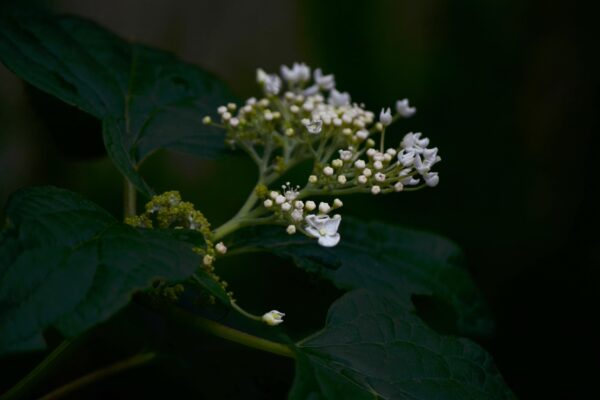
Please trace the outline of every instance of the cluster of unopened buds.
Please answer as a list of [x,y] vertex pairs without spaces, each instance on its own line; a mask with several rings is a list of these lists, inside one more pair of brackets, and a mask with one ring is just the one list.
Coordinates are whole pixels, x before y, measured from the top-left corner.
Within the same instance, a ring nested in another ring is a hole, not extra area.
[[[259,167],[260,178],[257,193],[262,202],[262,211],[254,210],[256,216],[271,213],[273,223],[284,225],[288,234],[301,233],[318,239],[320,246],[333,247],[341,240],[338,230],[342,217],[338,214],[331,216],[330,212],[342,207],[342,201],[336,197],[332,204],[307,200],[308,196],[325,195],[337,196],[354,193],[380,194],[414,190],[438,185],[439,175],[431,169],[440,159],[437,148],[429,148],[429,140],[420,133],[407,133],[396,147],[385,147],[386,129],[398,119],[411,117],[416,111],[405,98],[395,103],[395,114],[389,108],[381,110],[377,117],[362,104],[352,103],[350,93],[337,91],[334,75],[324,75],[320,68],[313,71],[304,63],[294,63],[293,67],[282,66],[280,75],[267,73],[259,68],[257,72],[257,81],[265,95],[261,98],[249,98],[242,107],[232,102],[217,109],[221,121],[214,121],[208,116],[204,118],[203,123],[225,128],[228,142],[233,147],[246,151]],[[313,170],[304,186],[291,187],[289,181],[280,191],[265,189],[292,167],[308,159],[314,159]]]

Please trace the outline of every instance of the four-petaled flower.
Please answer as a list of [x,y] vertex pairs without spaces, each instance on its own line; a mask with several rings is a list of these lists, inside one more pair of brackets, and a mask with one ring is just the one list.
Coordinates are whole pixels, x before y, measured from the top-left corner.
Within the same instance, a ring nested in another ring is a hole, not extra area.
[[332,218],[326,215],[318,215],[312,214],[306,216],[305,219],[308,225],[304,228],[308,234],[318,239],[319,244],[324,247],[333,247],[337,245],[340,240],[340,235],[337,231],[341,220],[341,215],[336,215]]

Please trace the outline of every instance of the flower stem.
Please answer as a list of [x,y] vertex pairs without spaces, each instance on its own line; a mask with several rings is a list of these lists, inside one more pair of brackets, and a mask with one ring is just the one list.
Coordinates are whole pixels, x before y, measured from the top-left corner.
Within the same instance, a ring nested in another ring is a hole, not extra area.
[[133,184],[126,178],[124,178],[123,207],[124,205],[124,217],[130,217],[136,215],[136,201],[137,193],[135,188]]
[[83,376],[67,384],[56,389],[40,398],[40,400],[53,400],[64,396],[82,387],[123,371],[145,364],[151,361],[156,357],[156,353],[142,353],[97,370]]
[[152,302],[149,301],[144,303],[174,320],[182,322],[192,327],[219,337],[248,347],[278,355],[291,358],[295,358],[295,354],[289,346],[285,344],[272,341],[243,332],[237,330],[208,319],[194,315],[169,304]]

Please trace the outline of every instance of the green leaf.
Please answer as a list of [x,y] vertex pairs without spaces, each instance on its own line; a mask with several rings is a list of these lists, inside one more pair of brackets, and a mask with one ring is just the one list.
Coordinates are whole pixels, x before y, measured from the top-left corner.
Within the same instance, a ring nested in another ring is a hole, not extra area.
[[204,115],[214,115],[216,107],[232,98],[228,89],[213,75],[197,67],[179,60],[169,53],[138,44],[127,42],[90,21],[70,16],[47,16],[13,15],[4,17],[0,22],[0,59],[8,68],[33,85],[102,120],[104,141],[109,155],[123,174],[147,195],[152,191],[137,172],[137,168],[144,158],[156,150],[163,148],[178,150],[209,158],[218,156],[224,149],[224,135],[217,129],[203,125],[201,121]]
[[191,241],[197,244],[198,238],[194,233],[136,229],[117,221],[98,206],[69,191],[51,187],[38,187],[14,193],[5,209],[10,223],[0,236],[0,310],[0,353],[39,349],[44,347],[43,331],[52,326],[68,337],[72,337],[107,319],[126,305],[135,291],[147,288],[157,277],[179,282],[194,273],[203,274],[198,268],[201,262],[200,256],[193,252]]
[[367,288],[385,295],[405,307],[410,308],[412,295],[430,295],[443,302],[455,313],[457,330],[466,335],[487,335],[494,327],[486,305],[468,273],[461,265],[462,254],[454,243],[435,235],[377,222],[365,222],[345,216],[340,227],[342,239],[335,248],[321,248],[315,241],[300,235],[288,236],[278,227],[259,227],[243,230],[233,237],[228,245],[232,249],[244,248],[268,251],[283,257],[291,258],[300,267],[328,279],[341,289]]
[[476,344],[466,339],[442,336],[430,329],[414,314],[388,298],[360,288],[345,295],[334,303],[329,310],[325,329],[297,344],[298,359],[296,379],[290,395],[290,399],[439,399],[474,400],[511,399],[516,398],[505,384],[489,355]]

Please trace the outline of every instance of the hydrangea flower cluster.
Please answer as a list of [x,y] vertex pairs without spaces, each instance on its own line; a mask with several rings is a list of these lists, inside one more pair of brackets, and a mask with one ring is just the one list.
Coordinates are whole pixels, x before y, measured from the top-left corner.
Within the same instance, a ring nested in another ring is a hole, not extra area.
[[[371,193],[375,195],[394,192],[409,191],[438,185],[439,175],[433,169],[434,165],[441,160],[435,147],[429,148],[429,140],[420,133],[407,133],[396,147],[385,147],[386,128],[399,119],[411,117],[417,110],[405,99],[396,101],[394,114],[390,108],[382,109],[378,116],[361,104],[352,101],[350,94],[337,89],[334,75],[323,73],[320,68],[313,71],[305,63],[294,63],[291,67],[282,66],[279,74],[270,74],[258,68],[256,78],[264,97],[247,99],[241,107],[232,102],[217,109],[221,121],[213,121],[208,115],[203,122],[226,129],[226,141],[233,147],[246,151],[258,166],[260,179],[255,192],[260,201],[256,207],[250,206],[252,217],[261,217],[260,222],[284,225],[288,234],[302,233],[317,239],[320,246],[333,247],[341,240],[338,230],[341,220],[339,213],[331,216],[330,212],[342,206],[342,201],[337,198],[331,203],[310,201],[307,197],[322,195],[335,196],[354,193]],[[290,168],[307,159],[314,159],[313,170],[304,186],[293,187],[288,183],[279,190],[269,190],[268,186],[276,181]]]

